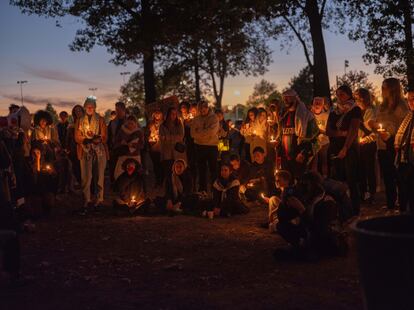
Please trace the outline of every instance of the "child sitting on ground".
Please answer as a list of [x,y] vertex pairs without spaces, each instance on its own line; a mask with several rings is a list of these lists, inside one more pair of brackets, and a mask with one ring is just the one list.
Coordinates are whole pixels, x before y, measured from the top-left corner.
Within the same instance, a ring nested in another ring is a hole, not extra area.
[[167,176],[165,184],[165,198],[164,196],[165,207],[168,212],[177,213],[181,213],[184,211],[187,213],[192,213],[196,211],[197,203],[197,196],[193,192],[193,182],[192,175],[190,171],[187,167],[185,160],[181,159],[177,159],[172,166],[172,170],[169,176]]
[[239,192],[240,182],[232,173],[231,165],[225,162],[221,164],[220,175],[213,184],[213,197],[214,215],[229,216],[239,214],[244,214],[249,211],[247,207],[242,203],[239,196]]
[[114,200],[113,204],[116,209],[129,211],[132,214],[139,210],[145,212],[146,207],[150,202],[145,195],[143,183],[143,172],[139,163],[134,158],[128,158],[123,163],[123,168],[124,172],[115,180],[114,185],[114,190],[118,197]]

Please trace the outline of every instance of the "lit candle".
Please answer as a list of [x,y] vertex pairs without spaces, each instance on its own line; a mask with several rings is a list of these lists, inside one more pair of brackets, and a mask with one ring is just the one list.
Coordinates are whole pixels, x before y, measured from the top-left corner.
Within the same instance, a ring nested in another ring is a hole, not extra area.
[[131,203],[135,203],[136,202],[135,197],[136,196],[132,196],[131,199]]
[[262,193],[260,194],[261,198],[263,198],[264,200],[265,196],[264,193]]
[[254,183],[250,182],[247,184],[247,187],[253,187],[254,185]]
[[377,130],[378,132],[382,132],[386,130],[384,129],[382,124],[380,122],[379,127]]
[[189,119],[193,119],[195,117],[191,114],[193,113],[189,113],[188,117]]
[[28,133],[28,137],[31,138],[32,132],[29,128]]
[[272,143],[276,142],[275,137],[274,139],[274,135],[271,135],[270,143],[271,142]]
[[270,122],[268,123],[272,122],[271,117],[268,117],[267,120],[267,122]]
[[253,133],[255,136],[257,131],[255,129],[254,131],[253,129]]
[[46,170],[50,171],[51,170],[51,166],[50,165],[46,165]]

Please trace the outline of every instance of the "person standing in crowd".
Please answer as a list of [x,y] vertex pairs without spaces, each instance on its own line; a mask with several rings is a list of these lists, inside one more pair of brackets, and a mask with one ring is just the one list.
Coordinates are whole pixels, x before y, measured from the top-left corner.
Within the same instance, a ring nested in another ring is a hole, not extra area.
[[396,151],[396,161],[398,176],[399,191],[400,211],[414,213],[414,90],[408,90],[408,105],[410,110],[402,122],[396,134],[394,144]]
[[159,131],[161,125],[163,121],[163,114],[160,109],[153,112],[151,120],[147,127],[147,131],[146,135],[148,143],[149,149],[149,154],[152,161],[153,169],[155,176],[155,187],[161,187],[164,180],[164,173],[163,168],[161,162],[161,154],[160,135]]
[[251,153],[253,149],[252,147],[251,149],[251,143],[253,138],[254,132],[254,123],[255,123],[258,112],[257,108],[252,108],[248,110],[246,119],[242,125],[240,131],[244,138],[244,145],[245,159],[249,161],[250,162],[252,162]]
[[34,114],[34,123],[35,127],[32,136],[32,142],[38,142],[43,144],[43,153],[45,160],[49,162],[53,162],[56,158],[55,149],[59,144],[59,140],[57,132],[53,124],[53,120],[49,112],[42,110],[40,110]]
[[126,120],[127,114],[127,110],[124,102],[119,101],[115,105],[115,111],[116,115],[115,119],[111,120],[108,125],[108,147],[110,155],[108,164],[110,179],[112,183],[114,180],[114,172],[118,158],[115,153],[114,148],[116,141],[116,137],[122,126]]
[[179,117],[183,123],[186,119],[190,118],[189,112],[189,108],[190,106],[188,102],[183,101],[183,102],[180,103],[179,108]]
[[77,144],[75,140],[75,127],[78,121],[84,114],[84,108],[80,105],[75,105],[72,109],[72,115],[73,123],[68,126],[66,140],[66,150],[68,153],[72,166],[72,171],[75,178],[79,185],[81,184],[81,179],[80,162],[77,153]]
[[104,173],[108,156],[108,152],[106,144],[107,138],[107,128],[105,124],[104,118],[99,115],[96,111],[96,98],[92,97],[88,97],[84,102],[85,115],[78,119],[77,123],[75,126],[75,140],[77,143],[77,152],[80,162],[81,172],[82,188],[84,199],[84,204],[82,212],[87,211],[88,206],[92,205],[91,194],[91,183],[94,176],[97,180],[97,195],[95,203],[95,206],[101,206],[104,201]]
[[333,179],[346,182],[350,191],[351,198],[353,206],[353,214],[358,215],[360,210],[359,177],[359,153],[358,132],[362,119],[362,114],[361,110],[356,104],[353,98],[352,90],[346,85],[342,85],[336,90],[337,102],[337,109],[329,114],[327,128],[327,134],[330,140],[328,155],[332,160],[331,172]]
[[386,78],[382,84],[382,91],[383,103],[378,107],[376,121],[373,126],[377,133],[377,137],[378,159],[384,182],[388,209],[394,209],[397,202],[397,173],[394,162],[395,158],[395,152],[394,143],[395,135],[404,118],[408,112],[407,106],[403,98],[401,85],[399,80],[395,78]]
[[376,114],[376,110],[372,103],[371,94],[367,89],[361,88],[355,92],[355,99],[362,112],[363,119],[360,125],[359,134],[360,156],[360,191],[362,200],[373,203],[376,192],[377,181],[376,174],[376,156],[377,152],[376,135],[373,130],[372,126],[375,122]]
[[191,135],[191,125],[194,119],[198,115],[197,107],[197,103],[190,104],[188,117],[184,120],[185,134],[184,140],[186,145],[186,151],[188,168],[190,171],[194,180],[193,185],[195,191],[197,176],[197,170],[196,151],[194,139]]
[[210,174],[210,179],[211,183],[215,180],[217,175],[218,143],[219,122],[215,114],[210,109],[207,102],[201,102],[199,105],[199,115],[195,117],[191,125],[191,134],[194,139],[197,157],[197,161],[199,181],[199,192],[207,191],[207,164]]
[[326,127],[329,114],[325,109],[325,103],[324,105],[325,97],[315,97],[313,100],[311,110],[314,115],[320,132],[318,136],[318,141],[320,149],[314,159],[312,163],[312,171],[319,171],[324,177],[328,177],[328,155],[327,155],[329,144],[329,139],[326,134]]
[[289,171],[294,179],[299,179],[306,169],[313,156],[317,153],[318,149],[317,137],[320,133],[314,116],[306,107],[304,103],[300,101],[295,90],[288,90],[283,93],[284,110],[280,119],[278,133],[278,154],[281,158],[282,169]]
[[220,171],[220,175],[214,182],[212,187],[213,195],[213,207],[214,215],[219,216],[219,215],[229,217],[233,215],[242,214],[248,213],[249,210],[242,202],[239,195],[240,182],[232,173],[231,164],[222,161]]
[[267,154],[267,147],[269,139],[269,135],[270,129],[268,121],[266,109],[260,108],[258,110],[257,116],[254,123],[253,124],[253,134],[251,138],[250,146],[251,152],[251,157],[253,156],[252,151],[257,147],[261,147],[265,152],[265,157]]
[[170,107],[167,112],[165,121],[161,125],[159,131],[160,140],[161,160],[164,172],[169,173],[175,160],[180,159],[185,159],[185,150],[186,152],[184,141],[184,127],[182,121],[179,119],[177,109],[173,107]]
[[219,152],[219,159],[222,160],[228,161],[229,157],[229,148],[230,150],[228,135],[229,137],[229,128],[227,123],[224,119],[224,114],[222,110],[220,109],[216,109],[215,112],[219,122],[219,130],[218,134],[219,138],[218,148]]
[[57,125],[58,139],[59,137],[60,146],[64,149],[66,149],[66,140],[69,123],[68,118],[68,113],[65,111],[61,111],[59,114],[59,122]]
[[115,166],[114,175],[115,180],[124,172],[123,166],[123,162],[127,159],[134,159],[142,165],[141,158],[141,150],[144,145],[144,135],[142,131],[139,127],[137,120],[134,115],[129,115],[119,131],[118,131],[113,148],[113,154],[118,158],[117,162]]

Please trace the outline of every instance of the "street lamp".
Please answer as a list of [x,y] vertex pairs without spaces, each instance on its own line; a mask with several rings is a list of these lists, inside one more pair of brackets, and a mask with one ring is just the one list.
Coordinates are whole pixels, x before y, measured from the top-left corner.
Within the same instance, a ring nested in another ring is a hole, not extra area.
[[126,72],[121,72],[120,74],[123,78],[123,84],[125,84],[125,77],[126,75],[130,75],[130,72],[124,71]]
[[93,96],[95,96],[95,90],[96,92],[98,88],[94,87],[95,88],[89,88],[89,91],[92,91]]
[[17,84],[21,85],[20,86],[21,94],[21,104],[23,107],[23,84],[25,84],[29,82],[26,80],[20,80],[16,82],[18,83]]

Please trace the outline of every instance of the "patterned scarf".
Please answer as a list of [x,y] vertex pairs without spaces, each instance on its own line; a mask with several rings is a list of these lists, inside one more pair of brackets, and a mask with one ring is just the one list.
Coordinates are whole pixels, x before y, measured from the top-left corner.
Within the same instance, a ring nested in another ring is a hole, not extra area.
[[[406,132],[409,128],[410,124],[414,121],[414,111],[410,111],[406,116],[402,122],[396,134],[394,144],[395,148],[400,149],[405,141],[403,141]],[[408,141],[410,141],[410,145],[414,145],[414,130],[411,131],[411,136]]]

